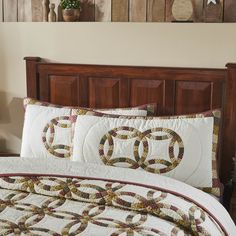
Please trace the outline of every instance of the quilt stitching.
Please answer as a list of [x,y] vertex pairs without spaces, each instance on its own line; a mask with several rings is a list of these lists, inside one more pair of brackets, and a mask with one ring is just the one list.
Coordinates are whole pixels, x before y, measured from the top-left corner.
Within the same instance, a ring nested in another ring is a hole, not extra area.
[[[166,128],[159,127],[146,130],[142,132],[135,128],[126,126],[121,126],[123,127],[118,127],[111,130],[103,136],[100,142],[99,147],[99,153],[100,157],[104,164],[113,166],[117,163],[125,162],[131,165],[130,168],[136,169],[140,167],[149,172],[156,173],[160,174],[168,172],[174,169],[178,166],[182,159],[184,154],[184,145],[182,140],[180,136],[174,131],[170,129]],[[170,140],[168,148],[169,156],[170,161],[163,159],[160,157],[148,160],[149,154],[149,148],[148,139],[158,141],[166,140]],[[114,149],[114,143],[113,138],[125,140],[135,139],[133,150],[133,156],[127,157],[112,157]],[[174,149],[175,144],[179,145],[178,146],[178,154],[179,155],[175,156]],[[161,164],[162,168],[160,167],[153,168],[149,166],[154,165],[155,164]],[[105,155],[104,147],[107,142],[108,144],[108,150]],[[141,155],[139,149],[141,145],[143,149]],[[158,134],[153,133],[165,133],[164,135]],[[125,132],[128,133],[128,134],[123,133]]]
[[[91,224],[101,227],[111,228],[115,230],[111,235],[118,235],[124,232],[131,236],[136,232],[145,236],[147,232],[166,235],[157,228],[152,228],[143,226],[148,216],[153,215],[172,222],[171,235],[178,235],[179,231],[184,231],[186,235],[190,234],[195,235],[211,235],[205,227],[205,222],[209,221],[224,235],[223,231],[219,227],[204,210],[200,208],[193,203],[167,192],[154,190],[147,187],[137,187],[135,190],[131,184],[115,183],[107,181],[97,181],[93,182],[90,180],[75,178],[40,177],[34,176],[22,177],[4,177],[0,178],[0,188],[6,189],[19,190],[10,193],[0,200],[0,225],[9,232],[14,233],[31,233],[35,231],[46,232],[50,235],[69,235],[69,233],[78,234],[84,231]],[[69,221],[62,229],[60,234],[50,229],[35,226],[42,221],[46,216]],[[1,218],[1,214],[9,208],[26,213],[20,219],[17,224]],[[125,210],[126,214],[125,222],[110,217],[104,217],[106,210],[110,206]],[[67,205],[69,200],[74,200],[88,203],[81,213],[70,211],[62,208]],[[45,199],[39,207],[25,201],[35,193],[42,194]],[[185,201],[186,208],[181,209],[178,201]],[[170,195],[175,196],[175,201],[168,200]]]
[[[71,146],[62,144],[53,144],[55,137],[56,133],[55,131],[55,127],[58,127],[64,129],[71,129],[72,125],[70,121],[70,117],[68,116],[63,116],[59,117],[56,117],[52,119],[49,123],[47,123],[43,130],[42,136],[42,140],[45,147],[48,152],[54,156],[61,158],[70,158],[71,154]],[[49,136],[47,139],[47,135],[49,132]],[[67,122],[69,121],[70,123]]]

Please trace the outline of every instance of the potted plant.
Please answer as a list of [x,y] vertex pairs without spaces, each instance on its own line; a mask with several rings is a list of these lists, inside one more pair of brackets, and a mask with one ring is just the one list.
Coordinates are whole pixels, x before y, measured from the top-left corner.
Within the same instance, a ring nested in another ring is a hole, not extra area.
[[80,13],[81,9],[81,4],[80,0],[61,0],[60,3],[60,5],[62,9],[62,13],[64,21],[68,22],[77,21],[79,18]]

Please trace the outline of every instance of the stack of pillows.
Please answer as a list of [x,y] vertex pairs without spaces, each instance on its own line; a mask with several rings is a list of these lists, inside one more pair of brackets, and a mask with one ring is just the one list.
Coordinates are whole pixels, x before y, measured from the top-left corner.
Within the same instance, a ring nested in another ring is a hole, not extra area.
[[119,167],[137,169],[157,174],[165,175],[201,189],[218,197],[220,196],[220,182],[218,177],[216,159],[220,120],[221,115],[220,110],[213,110],[202,113],[187,115],[164,117],[156,117],[156,104],[147,104],[140,107],[98,110],[76,107],[64,107],[42,102],[29,98],[24,98],[25,116],[22,143],[21,156],[31,158],[66,158],[70,161],[74,161],[86,163],[94,163]]

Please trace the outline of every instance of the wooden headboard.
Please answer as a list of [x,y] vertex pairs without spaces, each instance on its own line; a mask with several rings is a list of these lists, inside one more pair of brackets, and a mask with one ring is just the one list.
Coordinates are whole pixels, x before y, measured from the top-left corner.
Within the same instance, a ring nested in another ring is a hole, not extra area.
[[222,182],[225,183],[231,179],[233,164],[232,159],[235,154],[236,146],[236,64],[227,64],[226,69],[182,68],[147,67],[119,66],[89,65],[50,63],[38,57],[26,57],[27,81],[27,96],[37,99],[61,105],[90,107],[97,108],[125,107],[141,105],[147,103],[154,102],[158,104],[158,111],[159,115],[168,115],[185,114],[205,111],[216,108],[221,108],[223,112],[222,133],[218,158],[221,162],[220,167],[220,177]]

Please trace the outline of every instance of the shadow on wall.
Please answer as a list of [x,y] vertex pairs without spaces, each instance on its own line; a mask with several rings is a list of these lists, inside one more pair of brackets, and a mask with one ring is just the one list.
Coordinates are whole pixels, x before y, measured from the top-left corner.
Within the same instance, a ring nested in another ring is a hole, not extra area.
[[[19,81],[17,81],[18,83],[14,84],[15,72],[13,74],[14,67],[19,65],[14,63],[19,63],[14,55],[22,55],[22,46],[20,34],[18,27],[14,27],[14,32],[12,29],[13,25],[8,25],[7,27],[0,27],[0,86],[0,152],[19,152],[21,143],[22,129],[24,116],[24,112],[22,103],[22,99],[18,98],[21,93],[21,88],[18,87]],[[8,45],[14,45],[15,40],[14,36],[19,34],[19,38],[17,40],[18,45],[14,49]],[[6,28],[10,34],[4,34]]]
[[10,119],[10,114],[9,110],[6,105],[7,103],[6,93],[2,91],[0,91],[0,124],[5,124],[9,123]]
[[20,140],[22,136],[23,123],[24,119],[23,99],[14,97],[8,103],[8,97],[11,97],[8,93],[0,91],[0,151],[10,151],[8,146],[10,146],[11,141],[12,137],[17,138],[15,139]]
[[6,141],[4,137],[0,135],[0,152],[5,152],[7,150],[6,147]]
[[10,132],[12,134],[18,138],[21,139],[22,135],[23,124],[24,120],[24,115],[23,100],[24,99],[20,98],[13,97],[8,106],[9,111],[10,115],[11,125],[8,129]]

